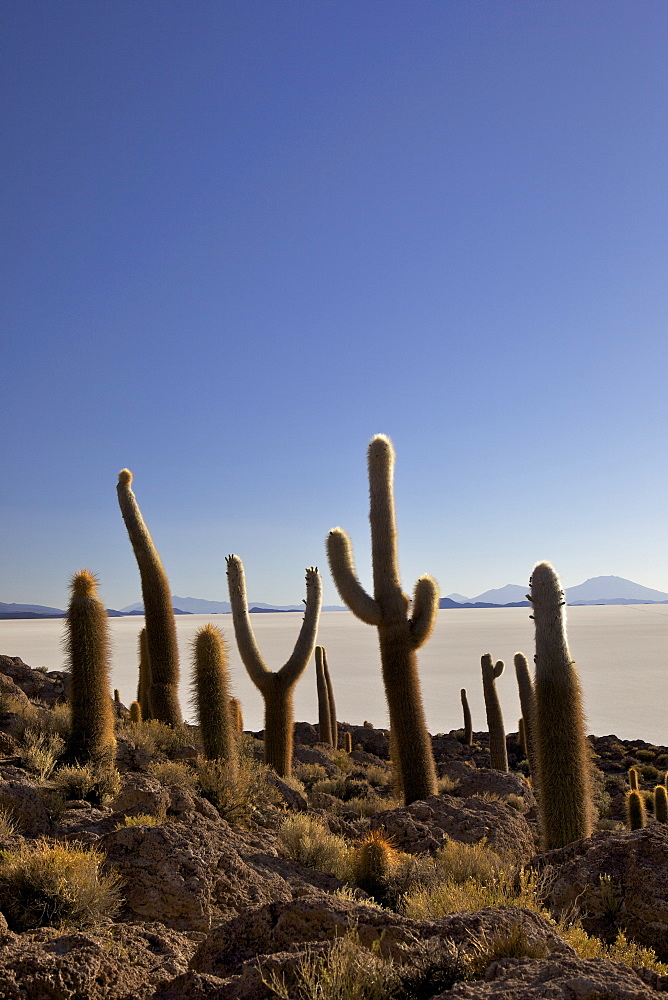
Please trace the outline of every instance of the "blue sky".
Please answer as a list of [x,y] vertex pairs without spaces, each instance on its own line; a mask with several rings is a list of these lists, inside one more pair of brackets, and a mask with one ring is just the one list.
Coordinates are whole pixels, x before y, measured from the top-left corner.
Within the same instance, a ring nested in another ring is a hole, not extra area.
[[83,565],[98,573],[106,605],[118,608],[139,598],[138,574],[114,495],[117,471],[132,468],[136,493],[177,595],[226,600],[225,553],[244,559],[250,598],[280,604],[301,600],[305,565],[323,567],[326,603],[340,603],[326,568],[324,540],[329,528],[340,524],[352,535],[360,576],[370,583],[366,447],[375,432],[390,434],[397,450],[397,506],[403,586],[430,571],[445,594],[525,582],[535,561],[551,559],[567,586],[609,573],[668,591],[666,524],[666,360],[668,7],[662,2],[349,0],[113,1],[7,0],[0,30],[2,87],[3,467],[0,600],[64,606],[69,576]]

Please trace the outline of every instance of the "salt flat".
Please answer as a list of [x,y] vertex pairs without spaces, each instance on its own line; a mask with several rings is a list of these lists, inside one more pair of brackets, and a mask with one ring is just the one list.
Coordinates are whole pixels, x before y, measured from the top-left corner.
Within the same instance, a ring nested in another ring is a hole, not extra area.
[[[573,607],[567,609],[570,648],[580,670],[590,731],[600,735],[614,733],[624,739],[639,738],[664,745],[668,744],[668,726],[665,707],[668,696],[668,605],[625,605],[617,606]],[[512,659],[517,650],[525,651],[531,663],[533,655],[533,625],[527,608],[440,610],[434,635],[418,653],[427,720],[431,732],[445,732],[461,726],[460,688],[467,688],[475,729],[486,730],[480,668],[480,655],[486,652],[506,661],[506,671],[498,683],[507,731],[516,731],[520,711]],[[339,719],[358,724],[367,719],[380,728],[388,723],[375,631],[345,611],[322,614],[318,641],[327,648]],[[250,681],[235,649],[231,615],[189,615],[176,617],[181,659],[181,698],[185,714],[194,717],[188,704],[192,636],[204,622],[212,621],[222,629],[229,642],[233,689],[242,701],[246,728],[259,729],[263,726],[262,697]],[[21,657],[28,665],[62,669],[66,662],[61,648],[63,620],[0,620],[0,652]],[[122,701],[128,705],[136,695],[138,634],[143,622],[141,617],[109,618],[113,647],[113,686],[120,689]],[[302,621],[299,612],[251,615],[258,643],[269,668],[278,669],[290,654]],[[295,719],[317,722],[314,664],[312,660],[295,693]]]

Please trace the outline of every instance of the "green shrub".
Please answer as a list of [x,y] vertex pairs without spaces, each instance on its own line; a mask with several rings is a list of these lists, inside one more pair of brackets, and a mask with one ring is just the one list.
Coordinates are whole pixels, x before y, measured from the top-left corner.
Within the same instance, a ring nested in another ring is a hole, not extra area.
[[656,782],[658,778],[659,774],[657,767],[650,765],[645,765],[639,768],[639,770],[644,779],[649,781]]
[[84,849],[67,842],[50,845],[44,840],[32,845],[24,845],[17,849],[0,851],[0,909],[6,917],[10,929],[19,932],[41,926],[70,927],[79,928],[97,923],[101,918],[112,916],[120,904],[119,879],[116,874],[102,874],[103,855],[93,850]]
[[94,804],[103,804],[114,798],[119,793],[121,786],[120,774],[115,768],[105,767],[96,767],[91,764],[80,766],[64,766],[58,769],[53,776],[53,784],[64,800],[85,800]]
[[348,873],[348,847],[343,839],[331,833],[320,819],[301,813],[287,818],[282,824],[278,833],[279,847],[283,855],[309,867],[335,875],[344,880]]

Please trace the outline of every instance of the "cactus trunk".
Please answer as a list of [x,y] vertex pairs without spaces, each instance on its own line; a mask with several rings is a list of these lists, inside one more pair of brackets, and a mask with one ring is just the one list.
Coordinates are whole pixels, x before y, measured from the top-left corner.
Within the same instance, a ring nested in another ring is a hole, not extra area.
[[498,661],[494,665],[491,654],[485,654],[481,659],[484,698],[489,734],[489,744],[491,767],[496,770],[503,772],[508,772],[507,748],[503,716],[496,688],[496,679],[503,673],[504,667],[503,661]]
[[461,698],[464,720],[464,741],[465,745],[472,746],[473,740],[472,719],[470,709],[468,702],[466,689],[461,689]]
[[237,760],[237,745],[236,718],[232,718],[230,707],[227,648],[221,632],[210,623],[197,631],[194,642],[194,674],[193,687],[205,757],[210,760],[223,759],[234,768]]
[[319,730],[319,742],[332,746],[331,715],[329,701],[328,691],[323,660],[324,647],[320,646],[316,646],[315,652],[316,662],[316,673],[318,708]]
[[535,780],[538,770],[535,734],[534,730],[535,698],[534,688],[529,669],[527,658],[523,653],[519,652],[514,655],[514,662],[524,725],[525,752],[529,763],[530,772]]

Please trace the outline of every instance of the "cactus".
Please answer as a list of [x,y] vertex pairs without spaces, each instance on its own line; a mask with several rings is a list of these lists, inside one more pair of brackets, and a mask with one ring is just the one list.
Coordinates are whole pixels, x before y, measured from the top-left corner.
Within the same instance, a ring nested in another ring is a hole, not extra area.
[[237,760],[237,718],[232,718],[228,688],[228,651],[223,635],[215,625],[207,624],[196,632],[193,644],[193,701],[196,708],[205,757],[209,760],[224,759],[234,770]]
[[627,792],[626,801],[626,805],[627,825],[631,831],[640,829],[646,826],[646,815],[644,799],[641,793],[636,789],[632,789]]
[[353,749],[352,739],[352,735],[349,731],[345,731],[343,735],[344,735],[344,750],[346,754],[351,754]]
[[139,568],[144,606],[150,679],[148,698],[152,717],[171,726],[177,726],[183,721],[178,698],[179,664],[176,630],[169,583],[161,561],[141,514],[131,487],[132,473],[125,468],[119,474],[117,489],[119,504]]
[[350,539],[340,527],[329,532],[328,553],[331,572],[341,598],[355,615],[363,621],[378,628],[383,677],[390,718],[390,726],[395,738],[404,791],[405,804],[437,794],[437,781],[431,739],[427,729],[419,682],[416,652],[427,640],[434,626],[438,609],[438,591],[436,583],[430,576],[423,576],[416,583],[412,605],[412,616],[408,617],[410,599],[403,593],[399,576],[393,486],[394,451],[390,439],[380,434],[372,439],[368,452],[370,495],[370,517],[374,590],[373,598],[364,590],[356,575]]
[[527,755],[527,751],[526,730],[524,718],[521,715],[518,721],[518,742],[526,757]]
[[656,821],[664,824],[668,823],[668,793],[665,785],[659,784],[654,788],[654,813]]
[[364,837],[355,850],[353,858],[353,881],[357,886],[376,898],[380,902],[385,900],[388,880],[396,866],[398,858],[398,854],[391,841],[379,830],[372,830]]
[[388,736],[388,744],[389,758],[392,770],[392,787],[395,798],[400,799],[404,797],[400,763],[397,750],[396,741],[392,730],[390,730]]
[[318,707],[319,729],[319,741],[325,744],[332,745],[331,716],[327,685],[325,675],[324,661],[326,663],[326,654],[323,646],[316,646],[315,653]]
[[532,605],[536,639],[535,702],[534,728],[536,743],[538,797],[543,851],[561,847],[591,835],[591,802],[590,755],[586,737],[579,678],[568,648],[565,625],[564,597],[558,576],[550,563],[540,563],[533,569],[529,599]]
[[138,724],[142,722],[142,715],[140,703],[137,701],[133,701],[130,706],[130,720],[134,725]]
[[535,694],[527,659],[524,653],[517,652],[514,657],[514,663],[524,726],[525,753],[529,764],[530,773],[535,777],[537,773],[537,760],[533,719],[535,712]]
[[638,771],[635,767],[631,767],[628,772],[629,784],[631,790],[638,790],[639,788]]
[[323,646],[323,668],[330,714],[331,742],[334,749],[338,748],[338,727],[333,687],[328,667],[327,655]]
[[227,573],[234,628],[240,655],[252,681],[262,693],[265,706],[265,727],[264,740],[265,762],[282,777],[289,777],[292,771],[293,721],[293,692],[311,657],[315,645],[321,604],[322,588],[321,578],[316,567],[306,569],[306,606],[302,626],[292,654],[280,670],[273,672],[268,669],[259,651],[249,618],[243,563],[237,556],[227,556]]
[[505,666],[503,661],[499,660],[494,664],[491,654],[484,654],[481,658],[484,697],[489,735],[489,743],[491,767],[496,770],[503,772],[508,772],[507,751],[503,717],[495,683],[496,679],[502,675]]
[[137,700],[141,708],[142,717],[145,720],[151,719],[151,715],[148,696],[150,685],[150,667],[148,657],[148,651],[146,633],[146,628],[142,628],[140,633],[138,642],[139,662],[139,677],[137,695]]
[[471,746],[473,742],[472,719],[467,697],[466,689],[461,689],[461,698],[464,720],[464,742],[466,746]]
[[114,732],[114,714],[109,690],[110,664],[108,617],[104,606],[97,595],[97,578],[87,570],[81,570],[71,579],[71,596],[65,621],[65,648],[68,655],[71,677],[70,699],[71,713],[71,735],[67,756],[80,764],[113,765],[117,745]]
[[244,723],[242,709],[240,701],[234,697],[229,698],[229,705],[231,716],[237,732],[239,734],[243,733],[244,729]]

